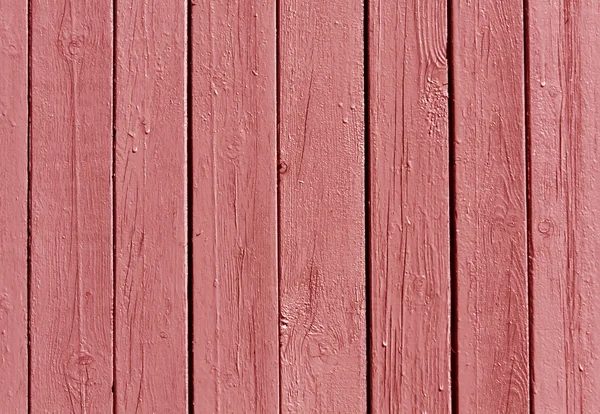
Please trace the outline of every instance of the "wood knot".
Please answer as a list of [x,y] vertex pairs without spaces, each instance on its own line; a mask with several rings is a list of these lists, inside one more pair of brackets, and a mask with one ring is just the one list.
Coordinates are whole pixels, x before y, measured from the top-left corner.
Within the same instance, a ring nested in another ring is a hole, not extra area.
[[78,37],[80,38],[75,38],[70,41],[68,45],[68,51],[71,56],[75,56],[79,54],[83,45],[83,41],[82,37]]
[[75,351],[70,357],[65,366],[65,378],[68,391],[72,400],[77,402],[77,405],[87,408],[94,393],[98,390],[97,386],[101,383],[96,367],[95,369],[96,362],[94,357],[90,354],[84,351]]
[[228,143],[225,150],[225,155],[231,160],[236,160],[244,153],[245,149],[245,134],[243,131],[238,135],[233,137]]
[[281,161],[280,161],[278,165],[278,172],[281,174],[285,174],[288,170],[288,166],[285,162]]
[[546,237],[550,237],[553,233],[554,228],[554,224],[550,218],[547,218],[543,220],[538,224],[538,229],[539,233]]
[[86,29],[82,28],[73,30],[69,30],[64,28],[60,31],[58,42],[60,50],[65,59],[70,60],[76,59],[81,56],[84,48],[86,36],[83,32]]
[[70,361],[70,365],[74,366],[75,367],[88,366],[92,365],[95,361],[94,357],[90,354],[86,352],[82,351],[82,352],[75,353],[71,355]]
[[71,377],[71,378],[79,380],[82,375],[82,371],[86,371],[89,372],[89,368],[95,364],[95,358],[90,354],[86,352],[82,351],[83,352],[76,352],[72,354],[67,364],[67,370]]

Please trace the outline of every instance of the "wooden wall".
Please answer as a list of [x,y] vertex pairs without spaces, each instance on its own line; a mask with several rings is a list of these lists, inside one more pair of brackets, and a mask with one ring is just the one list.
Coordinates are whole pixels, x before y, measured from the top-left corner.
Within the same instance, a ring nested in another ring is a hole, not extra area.
[[600,412],[600,72],[600,9],[593,1],[549,0],[96,0],[0,0],[0,317],[0,412],[30,413],[314,413],[593,413]]

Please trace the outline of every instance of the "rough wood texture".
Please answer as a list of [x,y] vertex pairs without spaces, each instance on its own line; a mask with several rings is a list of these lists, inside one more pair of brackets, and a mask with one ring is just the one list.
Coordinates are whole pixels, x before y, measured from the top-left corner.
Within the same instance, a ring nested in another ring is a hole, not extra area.
[[192,126],[193,134],[193,265],[194,407],[197,413],[279,413],[279,366],[277,265],[276,112],[275,3],[269,0],[203,0],[192,6],[193,76]]
[[21,0],[0,0],[0,106],[0,146],[3,159],[0,168],[0,374],[0,398],[3,412],[27,412],[28,402],[27,296],[27,248],[28,226],[27,222],[28,160],[28,18],[27,3]]
[[113,377],[111,308],[113,303],[111,170],[112,160],[112,1],[81,2],[72,0],[32,0],[31,5],[32,34],[31,43],[31,266],[31,412],[111,412],[113,404],[112,391]]
[[187,248],[186,189],[187,185],[186,142],[186,76],[187,70],[186,47],[186,2],[134,0],[117,0],[116,51],[116,127],[115,180],[116,304],[115,309],[116,407],[118,412],[186,412],[188,404],[187,385]]
[[370,0],[369,5],[370,150],[371,254],[371,359],[372,409],[378,413],[415,412],[450,413],[450,320],[448,125],[448,71],[446,57],[447,26],[446,1],[434,0]]
[[280,0],[279,42],[280,72],[280,231],[281,369],[282,411],[287,412],[364,412],[366,408],[365,253],[363,26],[363,6],[361,1],[316,1]]
[[525,174],[523,5],[521,0],[502,1],[486,0],[475,2],[463,0],[453,3],[452,38],[454,84],[456,225],[457,275],[458,408],[462,412],[498,412],[525,413],[529,411],[529,367]]
[[599,7],[591,2],[557,0],[547,1],[531,0],[529,4],[530,78],[531,211],[532,279],[534,412],[588,413],[600,412],[600,364],[597,359],[600,354],[600,286],[597,279],[600,272],[600,151],[598,147],[600,78],[597,65],[600,60],[600,39],[598,35]]

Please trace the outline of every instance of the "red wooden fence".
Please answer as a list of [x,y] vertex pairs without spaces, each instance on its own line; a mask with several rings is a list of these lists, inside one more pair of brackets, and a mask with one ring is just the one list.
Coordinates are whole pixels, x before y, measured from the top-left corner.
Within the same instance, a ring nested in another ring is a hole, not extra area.
[[279,412],[374,413],[600,413],[600,233],[600,73],[600,8],[592,1],[550,0],[306,0],[55,0],[0,0],[0,143],[4,157],[0,173],[0,413],[150,413],[275,413]]

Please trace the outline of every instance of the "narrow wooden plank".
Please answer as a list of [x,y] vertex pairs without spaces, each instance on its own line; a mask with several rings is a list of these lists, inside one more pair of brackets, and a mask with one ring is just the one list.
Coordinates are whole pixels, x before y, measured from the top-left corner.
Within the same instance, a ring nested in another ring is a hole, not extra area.
[[363,3],[357,0],[306,1],[294,0],[279,0],[280,110],[280,247],[281,367],[282,411],[287,412],[332,412],[357,413],[366,411],[365,236],[364,136]]
[[525,157],[523,4],[521,0],[482,0],[475,2],[461,0],[452,4],[452,40],[454,90],[456,241],[457,282],[458,409],[462,412],[498,412],[525,413],[529,411],[529,369]]
[[531,172],[531,243],[533,248],[532,275],[534,409],[536,413],[558,412],[565,413],[600,412],[600,364],[597,359],[600,352],[600,286],[597,280],[600,270],[600,150],[598,146],[600,79],[597,64],[600,60],[600,39],[598,35],[599,7],[594,3],[557,0],[546,1],[530,0],[529,8],[530,71],[529,75]]
[[447,41],[447,0],[370,0],[369,5],[369,95],[370,121],[371,285],[371,358],[372,410],[379,413],[415,412],[450,413],[450,281],[448,137],[448,70],[446,57]]
[[202,0],[192,6],[192,90],[193,236],[193,260],[194,408],[197,413],[279,413],[278,281],[277,277],[276,82],[275,3],[269,0]]
[[115,314],[116,412],[187,412],[187,222],[186,213],[187,173],[186,152],[187,60],[186,56],[187,14],[186,2],[131,0],[117,0],[116,5],[116,62],[115,85],[116,110],[115,189],[116,297]]
[[27,412],[28,402],[27,291],[28,266],[27,261],[28,225],[27,221],[28,163],[28,16],[27,3],[20,0],[0,0],[0,81],[0,144],[3,160],[0,169],[0,267],[0,373],[0,399],[5,412]]
[[81,2],[72,0],[31,0],[31,286],[31,412],[107,412],[112,412],[113,354],[111,309],[113,302],[112,192],[111,183],[112,147],[112,1]]

